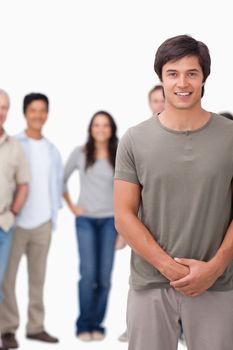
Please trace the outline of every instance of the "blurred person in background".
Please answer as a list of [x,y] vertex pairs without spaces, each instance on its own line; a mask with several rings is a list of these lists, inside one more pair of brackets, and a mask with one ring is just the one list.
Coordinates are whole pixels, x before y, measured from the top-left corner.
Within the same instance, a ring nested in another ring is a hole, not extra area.
[[164,93],[162,85],[158,84],[159,85],[155,85],[149,92],[148,95],[149,105],[153,115],[156,115],[162,112],[164,108],[164,104],[165,100]]
[[29,163],[31,176],[30,180],[28,197],[22,210],[17,219],[16,226],[13,238],[11,252],[3,286],[5,297],[4,301],[0,308],[0,324],[2,328],[2,340],[6,347],[13,348],[17,348],[19,344],[16,338],[15,333],[19,326],[19,315],[15,291],[15,286],[18,269],[21,259],[25,254],[28,263],[29,291],[28,320],[26,328],[26,336],[28,339],[51,343],[57,343],[58,339],[46,332],[44,325],[45,312],[44,308],[43,297],[44,286],[46,271],[47,258],[50,246],[52,229],[55,229],[56,225],[58,210],[61,206],[62,192],[62,175],[63,171],[60,154],[57,149],[48,139],[43,136],[43,128],[48,118],[49,106],[49,101],[46,95],[39,93],[31,93],[25,96],[23,103],[23,110],[27,125],[26,130],[16,137],[22,145]]
[[[10,104],[9,96],[4,90],[0,89],[0,303],[2,303],[4,296],[2,290],[2,286],[10,252],[11,245],[13,234],[13,228],[16,218],[19,214],[25,202],[28,193],[29,171],[27,160],[20,142],[6,133],[3,127],[6,120]],[[6,350],[9,348],[3,344],[2,345],[1,333],[0,334],[0,350]]]
[[[85,145],[76,147],[71,154],[65,167],[64,182],[64,198],[71,212],[75,215],[76,233],[79,253],[80,265],[80,279],[78,285],[79,313],[76,323],[76,334],[81,341],[102,340],[105,335],[105,329],[102,324],[105,315],[110,288],[112,271],[117,234],[114,224],[113,195],[113,180],[115,164],[115,159],[118,142],[117,134],[117,126],[112,116],[107,111],[97,111],[91,119],[88,129],[88,138]],[[77,204],[73,202],[69,194],[67,184],[71,174],[78,169],[80,176],[80,196]]]
[[233,114],[229,112],[220,112],[219,114],[224,117],[228,119],[233,120]]

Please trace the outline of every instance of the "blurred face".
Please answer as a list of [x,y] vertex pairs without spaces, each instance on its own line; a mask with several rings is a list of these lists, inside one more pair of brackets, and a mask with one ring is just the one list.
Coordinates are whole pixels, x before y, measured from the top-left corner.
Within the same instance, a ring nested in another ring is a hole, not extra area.
[[202,86],[204,85],[203,80],[203,74],[202,69],[200,65],[196,56],[186,56],[176,61],[170,61],[165,64],[162,69],[162,84],[163,84],[166,101],[167,104],[176,109],[193,109],[195,106],[200,105],[201,97]]
[[149,100],[149,104],[151,109],[153,113],[160,113],[162,112],[164,108],[164,104],[165,100],[163,94],[162,89],[158,89],[154,91],[150,94]]
[[41,131],[42,128],[46,121],[48,116],[48,112],[46,103],[42,100],[35,100],[29,104],[25,112],[25,117],[27,122],[28,128],[34,131]]
[[91,134],[95,141],[98,142],[106,142],[111,138],[112,134],[110,123],[107,117],[104,115],[98,114],[94,119],[91,129]]
[[0,93],[0,129],[2,128],[5,121],[6,121],[7,115],[9,108],[9,103],[8,99],[5,95],[1,95]]

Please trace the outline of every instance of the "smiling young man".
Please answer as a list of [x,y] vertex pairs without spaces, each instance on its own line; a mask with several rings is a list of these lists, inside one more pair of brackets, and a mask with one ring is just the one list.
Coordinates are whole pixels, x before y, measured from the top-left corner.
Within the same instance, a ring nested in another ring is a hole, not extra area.
[[165,97],[165,110],[156,118],[152,118],[130,129],[123,137],[118,148],[115,178],[115,217],[117,230],[126,240],[132,248],[130,288],[128,302],[128,318],[129,350],[176,350],[182,322],[188,350],[233,350],[233,225],[231,221],[232,194],[231,183],[233,172],[233,125],[231,121],[218,115],[204,110],[201,105],[201,98],[204,93],[204,85],[210,72],[210,55],[206,45],[187,35],[181,35],[167,40],[158,48],[155,59],[155,70],[163,85]]
[[56,147],[47,140],[43,135],[43,128],[47,120],[49,108],[49,102],[47,96],[39,93],[32,93],[24,97],[23,109],[27,124],[27,129],[17,137],[24,149],[29,162],[31,174],[31,178],[28,197],[24,207],[17,219],[17,226],[15,230],[12,245],[12,251],[7,269],[3,287],[5,295],[5,299],[0,308],[0,324],[2,328],[2,338],[4,345],[10,348],[17,348],[19,345],[15,337],[15,333],[19,325],[19,317],[15,292],[15,285],[18,268],[21,258],[25,254],[27,259],[29,280],[29,296],[28,319],[26,334],[28,339],[37,340],[45,342],[54,343],[58,342],[58,339],[48,334],[44,328],[44,319],[43,290],[45,278],[47,257],[50,245],[52,228],[55,228],[58,210],[61,205],[62,181],[62,168],[60,155]]

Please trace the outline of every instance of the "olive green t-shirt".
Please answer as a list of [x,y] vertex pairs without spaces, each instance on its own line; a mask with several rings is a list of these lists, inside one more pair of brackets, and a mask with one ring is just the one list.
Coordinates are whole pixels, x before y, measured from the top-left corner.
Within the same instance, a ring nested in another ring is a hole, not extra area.
[[[162,125],[158,117],[153,117],[128,130],[121,140],[117,153],[115,178],[141,185],[141,193],[140,219],[150,232],[159,245],[172,257],[191,258],[203,261],[209,261],[215,254],[221,244],[231,220],[231,208],[232,198],[231,183],[233,175],[233,122],[221,116],[212,113],[208,122],[201,128],[192,131],[182,132],[169,129]],[[158,288],[169,287],[169,281],[157,270],[133,251],[131,257],[131,273],[130,282],[134,289]],[[233,290],[233,263],[231,263],[222,275],[209,290]]]

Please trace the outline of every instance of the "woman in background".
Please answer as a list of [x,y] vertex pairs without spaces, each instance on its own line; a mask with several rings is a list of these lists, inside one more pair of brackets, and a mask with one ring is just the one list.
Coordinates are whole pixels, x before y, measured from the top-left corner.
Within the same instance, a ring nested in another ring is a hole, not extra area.
[[[116,154],[118,139],[116,134],[117,130],[116,123],[110,114],[105,111],[100,111],[95,113],[90,122],[88,129],[88,139],[85,145],[75,148],[68,160],[65,168],[64,185],[64,197],[71,211],[76,216],[76,231],[80,262],[80,276],[78,292],[79,296],[80,313],[76,323],[76,333],[81,341],[98,340],[102,340],[105,334],[105,330],[102,324],[105,314],[110,287],[115,245],[117,233],[114,226],[113,197],[113,180]],[[67,189],[67,183],[70,176],[77,169],[80,174],[80,193],[78,204],[73,203]]]

